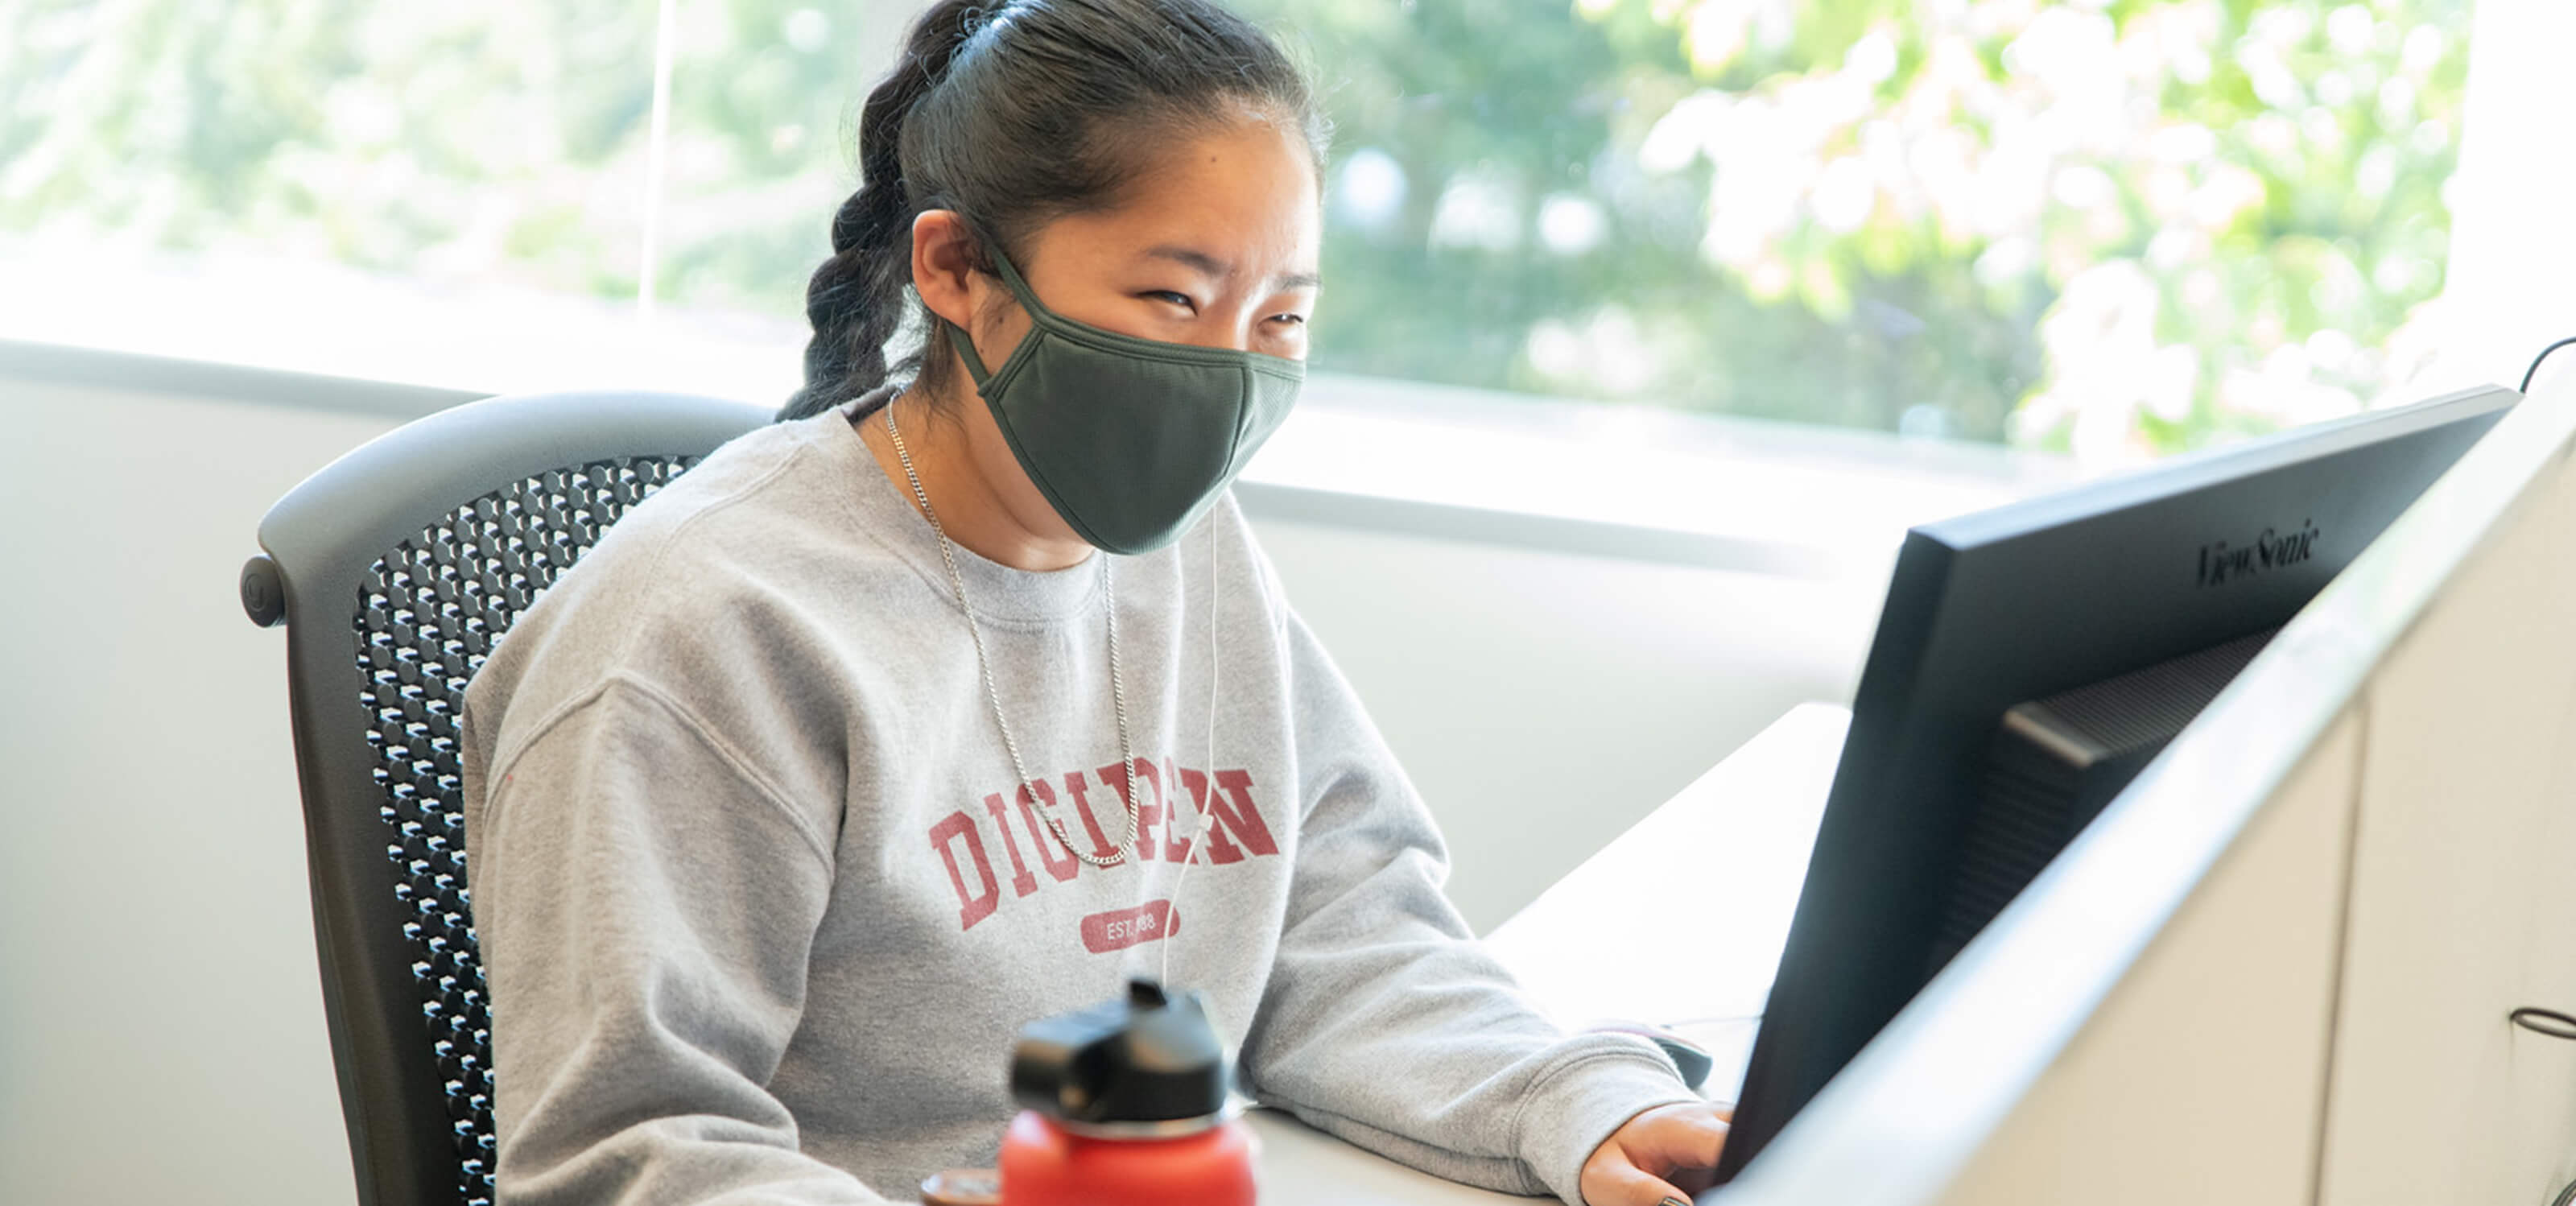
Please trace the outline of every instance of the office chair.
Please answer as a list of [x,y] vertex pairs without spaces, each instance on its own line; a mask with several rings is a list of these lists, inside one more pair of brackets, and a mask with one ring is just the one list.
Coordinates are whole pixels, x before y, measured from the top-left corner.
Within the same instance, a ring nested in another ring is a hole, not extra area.
[[513,621],[623,513],[726,441],[772,420],[768,408],[708,398],[641,392],[573,392],[484,399],[430,414],[369,441],[310,476],[266,512],[238,588],[253,623],[286,626],[291,720],[306,828],[308,867],[324,1005],[361,1206],[490,1206],[495,1156],[488,1007],[465,879],[458,717],[465,686]]

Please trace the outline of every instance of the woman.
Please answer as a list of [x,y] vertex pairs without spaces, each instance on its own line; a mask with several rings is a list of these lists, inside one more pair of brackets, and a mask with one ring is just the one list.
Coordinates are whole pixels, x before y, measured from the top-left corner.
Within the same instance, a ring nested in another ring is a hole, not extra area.
[[[1704,1183],[1725,1125],[1642,1039],[1561,1033],[1533,1011],[1445,899],[1442,838],[1348,686],[1287,603],[1225,485],[1294,398],[1314,299],[1326,126],[1300,74],[1263,32],[1208,0],[940,0],[861,115],[862,186],[833,221],[834,254],[812,278],[806,386],[772,425],[734,440],[626,516],[516,624],[466,693],[466,822],[479,933],[493,1000],[501,1202],[886,1201],[943,1166],[990,1164],[1009,1113],[1003,1057],[1022,1023],[1114,996],[1132,974],[1202,991],[1251,1095],[1365,1147],[1459,1181],[1599,1206],[1649,1206]],[[892,373],[883,348],[910,314],[920,349]]]

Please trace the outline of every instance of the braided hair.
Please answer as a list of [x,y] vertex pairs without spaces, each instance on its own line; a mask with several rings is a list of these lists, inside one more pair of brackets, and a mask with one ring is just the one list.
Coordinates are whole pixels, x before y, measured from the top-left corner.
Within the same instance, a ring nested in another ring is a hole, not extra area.
[[[936,0],[910,27],[896,65],[864,102],[859,129],[860,186],[839,208],[831,223],[831,253],[809,280],[806,311],[814,331],[804,354],[804,384],[777,413],[780,421],[810,417],[906,374],[932,398],[945,394],[954,362],[947,331],[911,291],[911,222],[926,209],[951,209],[1020,265],[1028,236],[1054,218],[1115,208],[1125,187],[1150,167],[1155,150],[1235,115],[1256,115],[1304,133],[1321,181],[1331,132],[1302,70],[1266,31],[1213,0]],[[909,318],[923,335],[910,354],[890,365],[887,348]],[[996,269],[981,245],[969,249],[969,264],[989,276]]]

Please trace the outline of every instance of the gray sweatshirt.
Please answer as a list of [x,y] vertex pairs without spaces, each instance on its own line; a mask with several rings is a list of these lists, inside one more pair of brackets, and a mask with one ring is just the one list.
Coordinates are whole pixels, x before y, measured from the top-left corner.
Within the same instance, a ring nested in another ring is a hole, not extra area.
[[[1629,1116],[1661,1103],[1698,1100],[1651,1044],[1629,1035],[1565,1034],[1522,993],[1444,896],[1447,851],[1432,819],[1347,683],[1294,611],[1230,496],[1173,546],[1050,572],[1027,572],[954,550],[1031,783],[1018,788],[932,528],[868,453],[850,417],[888,394],[883,388],[848,407],[747,432],[635,507],[517,621],[470,683],[461,720],[469,881],[492,1005],[500,1204],[871,1203],[915,1200],[922,1178],[943,1167],[992,1165],[1008,1117],[1006,1054],[1024,1022],[1107,999],[1169,956],[1171,984],[1202,991],[1250,1097],[1380,1154],[1457,1181],[1578,1204],[1582,1161]],[[1105,605],[1113,592],[1134,763],[1124,761],[1112,705]],[[1103,870],[1075,858],[1048,821],[1099,855],[1124,845],[1129,861]],[[1176,897],[1173,876],[1201,820],[1205,836]]]

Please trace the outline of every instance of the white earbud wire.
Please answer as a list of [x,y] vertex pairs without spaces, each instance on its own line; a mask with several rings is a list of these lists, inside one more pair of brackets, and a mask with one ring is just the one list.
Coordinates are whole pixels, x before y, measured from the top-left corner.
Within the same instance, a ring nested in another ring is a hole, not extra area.
[[1209,644],[1208,753],[1203,771],[1206,789],[1180,870],[1175,875],[1168,904],[1158,980],[1168,988],[1171,984],[1169,968],[1178,925],[1180,887],[1198,851],[1203,836],[1211,822],[1217,788],[1215,757],[1219,670],[1217,618],[1219,579],[1217,567],[1219,525],[1212,510],[1205,524],[1209,531],[1210,603],[1206,638]]

